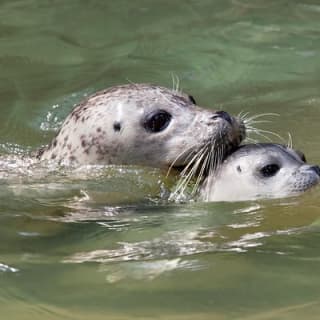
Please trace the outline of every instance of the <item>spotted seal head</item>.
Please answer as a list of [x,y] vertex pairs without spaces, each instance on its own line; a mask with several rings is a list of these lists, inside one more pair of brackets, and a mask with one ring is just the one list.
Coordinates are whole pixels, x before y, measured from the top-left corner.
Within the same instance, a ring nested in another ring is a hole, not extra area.
[[320,180],[320,167],[307,164],[305,157],[302,153],[280,144],[263,143],[261,144],[253,144],[240,146],[237,150],[227,157],[216,172],[212,175],[208,176],[201,191],[201,196],[204,200],[211,201],[234,201],[251,200],[261,198],[278,198],[296,195],[305,191],[318,184]]
[[233,148],[239,145],[245,135],[245,128],[243,122],[223,111],[214,111],[198,107],[192,97],[180,92],[162,87],[145,84],[130,84],[110,88],[93,95],[75,107],[65,120],[59,132],[48,146],[39,151],[38,156],[39,160],[53,160],[65,164],[73,163],[78,164],[108,164],[131,165],[143,165],[162,168],[185,166],[203,148],[218,150],[221,158]]

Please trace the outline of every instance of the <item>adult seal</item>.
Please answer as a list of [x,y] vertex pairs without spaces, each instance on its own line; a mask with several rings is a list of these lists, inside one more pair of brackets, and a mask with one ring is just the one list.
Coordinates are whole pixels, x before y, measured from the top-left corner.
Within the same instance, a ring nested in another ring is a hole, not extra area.
[[127,84],[129,85],[116,86],[94,94],[75,107],[65,120],[59,132],[49,145],[39,151],[38,156],[39,160],[50,160],[65,164],[104,164],[127,165],[140,165],[164,168],[192,166],[197,162],[203,162],[207,159],[205,166],[213,159],[218,162],[222,160],[228,152],[239,145],[245,136],[245,128],[243,122],[223,111],[216,111],[199,108],[191,96],[178,91],[147,84]]
[[293,196],[303,192],[318,184],[320,180],[320,167],[307,164],[304,154],[286,146],[278,144],[268,143],[242,145],[224,160],[220,167],[211,175],[207,177],[201,190],[201,199],[209,201],[235,201],[252,200],[262,198],[277,198]]

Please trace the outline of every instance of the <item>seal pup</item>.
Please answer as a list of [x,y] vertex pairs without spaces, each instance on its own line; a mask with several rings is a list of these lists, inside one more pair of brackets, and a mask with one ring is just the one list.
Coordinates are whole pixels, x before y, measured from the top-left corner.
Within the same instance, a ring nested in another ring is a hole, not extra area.
[[237,201],[252,200],[262,198],[278,198],[296,195],[305,191],[318,184],[320,180],[320,167],[307,164],[304,154],[281,144],[265,143],[251,144],[241,146],[226,158],[216,171],[208,176],[204,182],[200,191],[200,198],[207,201]]
[[204,109],[197,106],[193,97],[176,90],[171,90],[163,87],[147,84],[129,84],[127,85],[117,86],[95,93],[75,107],[65,120],[59,132],[49,145],[38,152],[37,158],[41,160],[52,160],[64,164],[96,164],[137,165],[166,168],[190,166],[198,162],[208,161],[209,156],[219,162],[232,149],[238,146],[245,137],[245,126],[243,121],[230,115],[224,111],[216,111]]

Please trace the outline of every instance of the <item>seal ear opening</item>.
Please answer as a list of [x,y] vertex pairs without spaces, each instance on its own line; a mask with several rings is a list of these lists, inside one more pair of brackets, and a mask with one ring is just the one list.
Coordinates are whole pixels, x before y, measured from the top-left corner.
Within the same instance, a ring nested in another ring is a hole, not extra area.
[[295,150],[295,151],[302,161],[305,163],[307,162],[306,158],[304,153],[298,150]]
[[188,96],[190,101],[194,104],[196,105],[196,102],[193,96],[191,95]]

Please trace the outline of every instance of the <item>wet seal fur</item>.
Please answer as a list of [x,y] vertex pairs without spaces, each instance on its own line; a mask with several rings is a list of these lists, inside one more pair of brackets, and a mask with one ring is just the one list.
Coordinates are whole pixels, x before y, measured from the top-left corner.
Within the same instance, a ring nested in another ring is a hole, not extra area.
[[253,200],[261,198],[279,198],[297,195],[305,191],[318,184],[320,180],[320,167],[307,164],[304,154],[291,148],[280,144],[266,143],[242,145],[224,160],[220,167],[212,174],[208,176],[203,184],[201,191],[201,196],[202,200],[211,201],[234,201]]
[[161,168],[180,167],[186,166],[205,146],[212,152],[219,151],[219,162],[233,148],[238,146],[245,136],[245,128],[243,122],[223,111],[216,111],[204,109],[196,105],[193,97],[178,91],[147,84],[130,84],[117,86],[98,92],[76,106],[65,120],[59,132],[49,145],[39,151],[37,157],[41,160],[56,161],[62,164],[104,164],[127,165],[141,165]]

